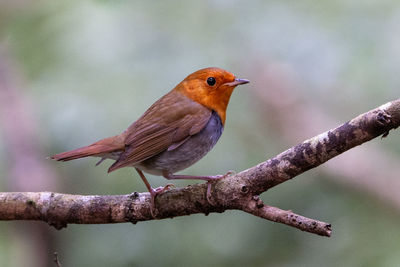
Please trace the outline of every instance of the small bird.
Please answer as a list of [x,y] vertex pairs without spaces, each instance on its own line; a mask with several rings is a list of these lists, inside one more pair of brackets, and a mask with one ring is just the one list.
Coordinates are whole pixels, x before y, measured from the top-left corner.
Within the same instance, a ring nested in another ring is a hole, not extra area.
[[249,80],[236,78],[231,72],[218,68],[212,67],[199,70],[189,75],[171,91],[154,103],[139,119],[129,126],[127,130],[118,135],[100,140],[88,146],[54,155],[50,158],[59,161],[67,161],[90,156],[102,158],[96,166],[106,159],[116,160],[107,171],[111,172],[123,167],[134,167],[145,184],[151,196],[151,214],[155,208],[155,199],[157,195],[167,190],[172,184],[153,189],[142,172],[165,177],[167,179],[189,179],[204,180],[208,182],[207,199],[209,199],[210,191],[210,182],[219,179],[223,178],[227,175],[202,176],[178,175],[173,174],[190,166],[199,160],[211,150],[222,134],[225,122],[227,106],[234,88],[239,85],[249,83]]

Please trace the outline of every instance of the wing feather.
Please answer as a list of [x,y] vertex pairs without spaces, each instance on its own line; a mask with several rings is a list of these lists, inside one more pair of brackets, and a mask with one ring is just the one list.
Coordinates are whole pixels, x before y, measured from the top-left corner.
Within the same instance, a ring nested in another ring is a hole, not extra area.
[[113,171],[119,168],[136,164],[154,156],[166,150],[171,146],[175,148],[179,146],[189,139],[191,135],[195,135],[205,127],[211,116],[211,110],[204,106],[173,90],[153,104],[142,116],[125,131],[126,138],[125,141],[125,152],[122,153],[117,161],[109,168],[109,172]]

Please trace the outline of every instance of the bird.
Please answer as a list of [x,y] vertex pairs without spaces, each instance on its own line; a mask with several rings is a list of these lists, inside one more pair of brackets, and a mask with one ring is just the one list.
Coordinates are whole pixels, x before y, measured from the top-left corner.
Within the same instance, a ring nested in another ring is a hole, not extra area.
[[226,119],[226,111],[232,92],[236,86],[249,83],[248,79],[240,79],[230,72],[216,67],[210,67],[196,71],[189,75],[173,89],[158,100],[146,110],[142,116],[133,123],[124,131],[118,135],[102,139],[90,145],[51,156],[51,159],[59,161],[68,161],[86,157],[99,157],[100,159],[96,166],[106,159],[116,160],[108,169],[108,173],[124,167],[133,167],[142,179],[150,194],[151,213],[154,217],[156,196],[166,191],[173,185],[169,184],[163,187],[152,188],[144,174],[145,173],[161,176],[169,180],[176,179],[186,179],[203,180],[209,183],[206,200],[210,200],[210,186],[211,182],[225,177],[230,174],[220,175],[198,176],[173,174],[189,167],[205,156],[214,146],[219,139],[223,131]]

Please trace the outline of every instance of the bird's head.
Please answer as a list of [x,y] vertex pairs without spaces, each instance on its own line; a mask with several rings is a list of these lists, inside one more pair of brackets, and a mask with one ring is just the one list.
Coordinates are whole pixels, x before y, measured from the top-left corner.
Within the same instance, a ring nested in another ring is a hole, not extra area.
[[225,123],[226,111],[230,97],[235,87],[239,85],[249,83],[249,80],[236,78],[235,75],[225,70],[218,68],[212,67],[199,70],[189,75],[179,84],[174,89],[195,101],[217,112],[221,119],[223,124]]

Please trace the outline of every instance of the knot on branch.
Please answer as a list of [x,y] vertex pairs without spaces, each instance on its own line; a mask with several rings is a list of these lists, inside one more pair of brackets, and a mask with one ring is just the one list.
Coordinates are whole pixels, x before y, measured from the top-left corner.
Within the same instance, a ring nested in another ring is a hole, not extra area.
[[256,195],[252,197],[252,199],[255,203],[255,206],[259,209],[263,207],[264,205],[263,201],[262,201],[258,195]]

